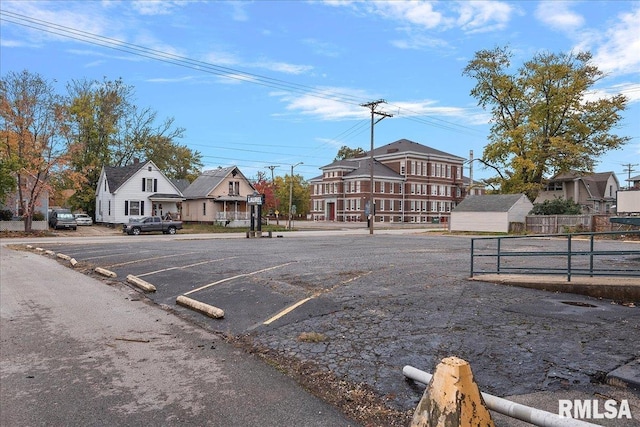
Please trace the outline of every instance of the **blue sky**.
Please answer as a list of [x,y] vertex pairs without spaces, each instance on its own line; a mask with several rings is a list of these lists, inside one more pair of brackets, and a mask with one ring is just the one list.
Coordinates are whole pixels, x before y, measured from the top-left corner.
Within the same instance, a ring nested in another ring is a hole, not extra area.
[[[375,147],[404,138],[466,158],[480,156],[487,141],[490,117],[469,94],[475,82],[461,73],[476,51],[509,44],[515,67],[543,51],[556,53],[589,50],[594,56],[594,63],[607,74],[590,97],[621,93],[629,97],[629,106],[616,133],[633,138],[626,146],[599,159],[597,172],[614,171],[623,185],[628,164],[635,165],[631,176],[640,174],[640,1],[423,1],[361,2],[339,1],[56,1],[2,0],[0,61],[1,73],[26,70],[56,81],[61,94],[72,79],[118,79],[135,87],[137,105],[155,110],[159,118],[174,117],[176,126],[186,128],[185,137],[178,142],[202,153],[205,169],[235,164],[250,178],[274,164],[276,177],[290,173],[291,164],[300,163],[294,171],[308,179],[320,174],[319,167],[331,163],[341,145],[370,149],[370,111],[359,104],[382,99],[388,101],[378,109],[395,116],[375,124]],[[474,161],[474,179],[493,175]]]

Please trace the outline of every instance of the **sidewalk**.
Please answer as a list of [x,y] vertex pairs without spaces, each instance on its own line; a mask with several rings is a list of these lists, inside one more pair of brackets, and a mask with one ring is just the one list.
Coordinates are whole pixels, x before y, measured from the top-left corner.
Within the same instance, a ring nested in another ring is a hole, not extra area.
[[11,250],[3,246],[0,250],[0,355],[0,425],[24,426],[29,425],[178,425],[237,426],[356,426],[331,406],[308,393],[291,379],[259,359],[227,343],[218,336],[144,301],[128,288],[115,282],[110,286],[37,254]]

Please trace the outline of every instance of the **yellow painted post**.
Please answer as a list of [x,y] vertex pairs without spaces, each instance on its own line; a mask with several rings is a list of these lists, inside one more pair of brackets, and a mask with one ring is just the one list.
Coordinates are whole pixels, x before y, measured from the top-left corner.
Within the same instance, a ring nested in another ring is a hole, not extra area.
[[442,360],[436,368],[435,372],[417,407],[412,420],[411,427],[494,427],[494,423],[482,397],[479,389],[473,378],[471,368],[468,362],[456,357],[449,357]]

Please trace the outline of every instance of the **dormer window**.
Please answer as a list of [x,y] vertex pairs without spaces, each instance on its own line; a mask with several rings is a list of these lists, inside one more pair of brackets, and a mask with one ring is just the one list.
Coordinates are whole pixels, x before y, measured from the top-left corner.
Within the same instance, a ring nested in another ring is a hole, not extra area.
[[152,167],[150,166],[148,166],[148,171],[151,172],[152,171]]

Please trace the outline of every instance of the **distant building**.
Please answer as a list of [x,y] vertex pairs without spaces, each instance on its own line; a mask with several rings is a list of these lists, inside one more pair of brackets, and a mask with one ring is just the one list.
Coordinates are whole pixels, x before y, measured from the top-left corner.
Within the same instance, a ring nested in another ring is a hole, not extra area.
[[409,222],[413,223],[444,222],[448,221],[452,209],[464,199],[470,181],[463,177],[464,158],[428,147],[412,141],[402,139],[373,150],[374,209],[368,208],[371,194],[371,166],[370,154],[337,161],[322,167],[322,175],[310,180],[311,196],[310,216],[314,221],[366,222],[372,213],[376,222]]
[[534,206],[525,194],[500,194],[498,195],[491,195],[469,196],[454,209],[451,215],[451,221],[449,225],[450,231],[495,232],[501,232],[508,233],[513,223],[522,224],[523,228],[528,214]]
[[183,221],[192,222],[217,223],[232,226],[245,226],[249,224],[250,218],[250,207],[247,203],[247,196],[251,195],[256,191],[251,183],[235,165],[230,167],[220,168],[205,171],[184,190],[185,201],[183,207]]
[[582,207],[583,213],[588,214],[606,214],[611,213],[612,207],[616,202],[616,193],[620,188],[618,180],[614,172],[589,173],[585,173],[573,171],[559,174],[548,180],[544,190],[540,192],[534,202],[539,203],[556,198],[563,198],[567,200],[572,200]]

